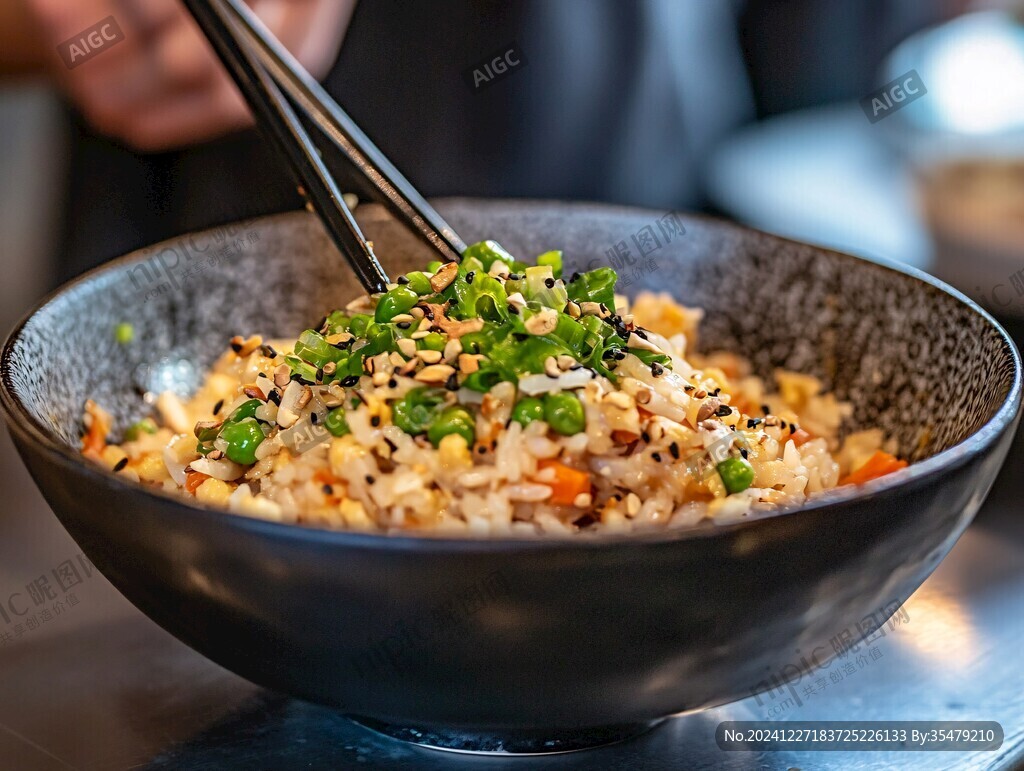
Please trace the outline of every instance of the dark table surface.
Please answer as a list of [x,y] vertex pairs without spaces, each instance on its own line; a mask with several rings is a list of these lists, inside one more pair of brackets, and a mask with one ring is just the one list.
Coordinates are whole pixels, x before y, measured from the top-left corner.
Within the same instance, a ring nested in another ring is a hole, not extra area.
[[[1018,662],[1024,630],[1024,530],[1017,486],[1024,464],[1021,441],[979,517],[932,576],[906,605],[907,619],[871,646],[834,663],[796,688],[796,701],[750,699],[700,714],[675,717],[640,738],[611,747],[569,755],[507,760],[448,754],[404,745],[355,725],[337,713],[258,688],[201,657],[155,625],[122,598],[104,578],[76,560],[79,553],[38,494],[4,436],[0,450],[0,485],[5,503],[0,514],[0,602],[20,592],[13,605],[32,612],[8,625],[0,618],[0,770],[100,769],[485,768],[781,768],[1008,768],[1024,757],[1024,671]],[[725,753],[714,742],[715,727],[723,720],[830,720],[999,720],[1006,735],[1000,750],[974,753]],[[70,559],[80,582],[63,590],[51,576]],[[37,592],[35,606],[28,586],[45,574],[56,601]]]

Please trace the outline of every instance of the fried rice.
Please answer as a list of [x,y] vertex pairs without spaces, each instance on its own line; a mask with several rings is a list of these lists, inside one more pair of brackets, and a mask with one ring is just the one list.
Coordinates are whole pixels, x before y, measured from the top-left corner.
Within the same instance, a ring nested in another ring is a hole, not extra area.
[[111,417],[91,400],[85,407],[83,454],[129,480],[189,497],[202,505],[276,522],[362,531],[481,536],[594,533],[687,527],[706,519],[723,523],[776,512],[843,484],[861,483],[906,466],[878,428],[840,436],[840,426],[851,411],[811,375],[779,370],[770,384],[752,375],[747,360],[733,351],[701,355],[696,351],[701,310],[681,306],[667,294],[640,294],[633,302],[614,294],[615,273],[608,267],[562,279],[560,252],[548,252],[528,267],[490,240],[469,248],[460,264],[433,265],[402,277],[382,295],[360,297],[293,341],[236,336],[189,400],[170,392],[152,396],[156,412],[110,444]]

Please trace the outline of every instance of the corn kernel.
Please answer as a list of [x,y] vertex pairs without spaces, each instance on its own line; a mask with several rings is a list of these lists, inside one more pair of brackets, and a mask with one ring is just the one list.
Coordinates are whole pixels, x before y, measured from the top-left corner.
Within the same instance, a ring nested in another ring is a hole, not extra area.
[[202,504],[220,507],[227,507],[230,496],[235,487],[221,480],[211,478],[204,481],[196,490],[195,496],[197,501]]

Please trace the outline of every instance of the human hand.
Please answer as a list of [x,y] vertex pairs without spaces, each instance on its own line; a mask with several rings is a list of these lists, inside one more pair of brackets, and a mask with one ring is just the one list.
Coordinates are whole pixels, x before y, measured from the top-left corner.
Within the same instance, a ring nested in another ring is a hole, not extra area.
[[[53,53],[53,69],[66,92],[94,128],[140,151],[162,151],[210,140],[252,124],[252,117],[245,102],[195,22],[179,0],[22,0],[35,18]],[[250,7],[314,77],[323,77],[334,63],[356,0],[247,0]],[[70,70],[56,53],[56,47],[109,16],[114,16],[125,39]]]

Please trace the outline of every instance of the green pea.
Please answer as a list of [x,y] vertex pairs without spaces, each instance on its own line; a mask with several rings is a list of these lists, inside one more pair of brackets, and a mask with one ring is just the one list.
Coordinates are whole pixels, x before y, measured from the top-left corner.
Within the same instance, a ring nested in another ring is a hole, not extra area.
[[546,421],[555,432],[567,436],[577,434],[585,428],[585,418],[583,406],[577,397],[571,392],[548,393],[544,398],[544,416]]
[[425,273],[418,271],[407,273],[406,276],[408,282],[407,286],[419,295],[428,295],[433,293],[433,289],[428,278]]
[[447,342],[447,337],[435,332],[431,332],[419,341],[419,348],[427,350],[443,351]]
[[134,328],[130,323],[122,322],[115,327],[114,334],[116,342],[122,345],[127,345],[133,341],[135,333]]
[[128,428],[125,433],[125,441],[132,441],[137,440],[143,433],[152,435],[156,433],[157,427],[154,421],[150,418],[144,418]]
[[260,399],[249,399],[234,410],[225,421],[227,423],[236,423],[248,418],[254,417],[257,409],[264,404]]
[[541,399],[529,397],[521,400],[516,404],[512,412],[512,419],[519,423],[524,427],[535,420],[544,420],[544,405]]
[[456,434],[462,436],[471,447],[475,438],[475,420],[463,407],[453,406],[445,408],[429,428],[427,434],[432,444],[437,447],[445,436]]
[[343,408],[340,407],[329,411],[325,419],[324,424],[328,431],[335,437],[341,437],[350,433],[350,428],[347,423]]
[[433,274],[437,272],[441,268],[443,264],[441,261],[430,261],[426,267],[426,272]]
[[371,317],[365,314],[354,314],[349,322],[349,329],[348,331],[356,337],[362,337],[365,333],[368,326],[371,321]]
[[401,399],[392,404],[392,420],[395,425],[410,435],[417,435],[425,432],[434,421],[440,407],[444,400],[444,391],[422,387],[411,390]]
[[255,451],[265,438],[263,431],[258,422],[252,418],[247,418],[237,423],[226,423],[221,432],[220,436],[227,444],[226,454],[229,459],[241,465],[253,465],[256,461]]
[[400,285],[385,293],[379,300],[375,310],[374,320],[379,323],[389,322],[394,316],[405,313],[419,302],[419,295],[407,285]]
[[751,464],[745,459],[738,457],[731,457],[720,462],[717,466],[717,470],[729,494],[741,492],[750,487],[754,480],[755,473]]

